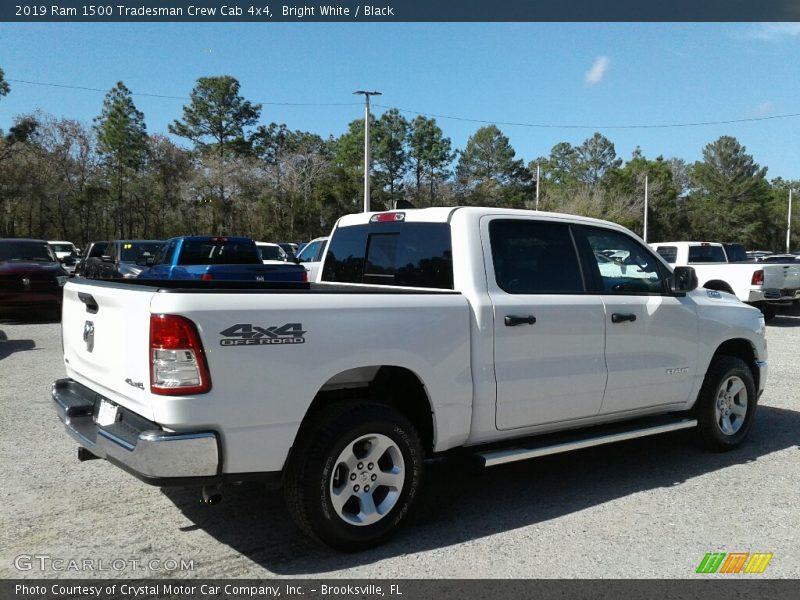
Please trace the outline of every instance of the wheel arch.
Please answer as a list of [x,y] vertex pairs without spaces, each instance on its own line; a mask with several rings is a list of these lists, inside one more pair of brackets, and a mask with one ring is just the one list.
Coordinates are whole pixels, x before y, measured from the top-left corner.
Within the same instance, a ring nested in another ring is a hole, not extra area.
[[300,436],[304,434],[320,409],[333,403],[351,400],[362,400],[391,406],[410,421],[416,428],[426,452],[433,451],[436,440],[433,406],[427,389],[419,375],[409,368],[393,365],[369,365],[343,371],[329,378],[318,391],[306,412],[295,437],[294,448]]
[[756,363],[756,354],[754,346],[749,340],[742,338],[736,338],[727,340],[719,345],[709,363],[709,367],[718,356],[730,356],[738,358],[744,361],[748,366],[753,376],[756,390],[759,389],[760,372]]
[[703,284],[701,287],[712,290],[721,291],[729,293],[734,294],[732,287],[726,282],[722,280],[711,280]]

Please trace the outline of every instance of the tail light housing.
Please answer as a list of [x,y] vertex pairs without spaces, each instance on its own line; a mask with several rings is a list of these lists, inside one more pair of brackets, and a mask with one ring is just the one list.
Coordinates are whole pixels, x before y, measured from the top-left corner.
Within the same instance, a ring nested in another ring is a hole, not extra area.
[[150,389],[152,393],[160,395],[185,395],[207,393],[211,388],[211,381],[200,336],[194,323],[181,315],[150,315],[150,351],[151,373]]
[[308,275],[308,271],[304,269],[303,268],[303,272],[301,275],[301,282],[306,283],[309,281]]
[[754,272],[751,279],[751,285],[764,285],[764,269],[759,269]]
[[210,273],[205,273],[201,275],[200,280],[205,281],[212,281],[213,279],[213,275]]

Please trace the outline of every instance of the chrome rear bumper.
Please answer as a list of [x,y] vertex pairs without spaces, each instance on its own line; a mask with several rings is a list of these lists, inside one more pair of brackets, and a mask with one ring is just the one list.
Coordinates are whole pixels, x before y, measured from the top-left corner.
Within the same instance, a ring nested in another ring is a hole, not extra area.
[[95,420],[102,397],[85,386],[71,379],[61,379],[54,382],[51,393],[55,409],[69,434],[84,448],[97,457],[106,459],[148,483],[161,486],[216,482],[221,480],[221,454],[218,433],[211,431],[185,432],[167,432],[158,425],[120,406],[116,423],[100,427]]

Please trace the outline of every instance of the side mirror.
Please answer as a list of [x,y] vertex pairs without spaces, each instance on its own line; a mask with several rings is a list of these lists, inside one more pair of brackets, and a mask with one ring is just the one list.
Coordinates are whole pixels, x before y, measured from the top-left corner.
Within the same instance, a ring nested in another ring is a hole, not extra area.
[[698,279],[695,271],[693,267],[683,266],[679,266],[674,269],[670,284],[671,290],[674,293],[684,293],[692,291],[698,287]]

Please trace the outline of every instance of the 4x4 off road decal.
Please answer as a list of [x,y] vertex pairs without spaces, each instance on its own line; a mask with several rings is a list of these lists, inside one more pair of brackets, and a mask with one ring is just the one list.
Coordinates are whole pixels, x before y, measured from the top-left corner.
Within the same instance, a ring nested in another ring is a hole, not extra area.
[[288,323],[281,326],[261,327],[250,324],[237,324],[219,332],[224,337],[220,341],[220,346],[243,346],[266,345],[301,344],[305,342],[304,331],[301,323]]

